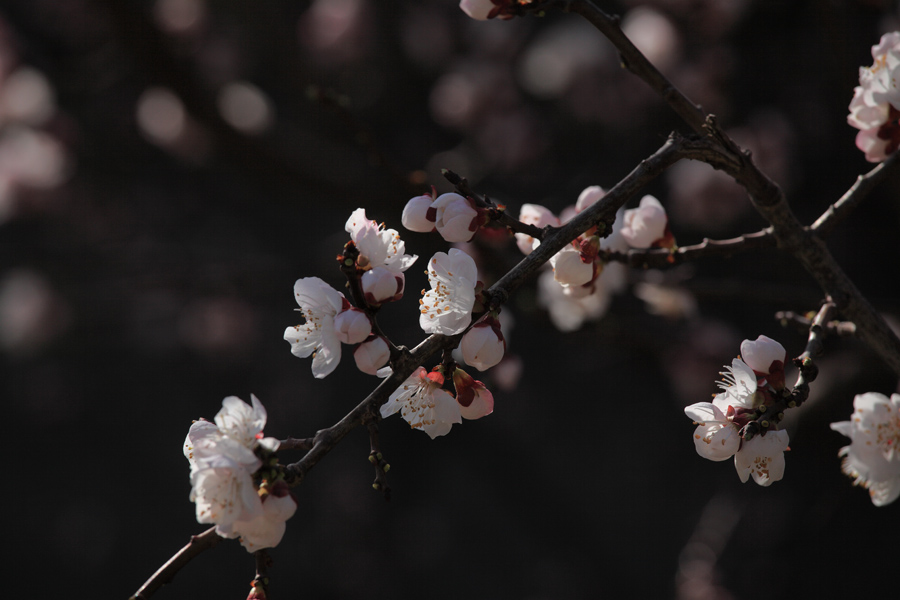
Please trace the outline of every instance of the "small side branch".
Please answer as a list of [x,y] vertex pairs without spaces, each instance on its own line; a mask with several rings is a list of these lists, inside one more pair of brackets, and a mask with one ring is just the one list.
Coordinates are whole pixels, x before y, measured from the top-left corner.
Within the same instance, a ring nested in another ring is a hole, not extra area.
[[672,251],[663,248],[631,249],[626,252],[619,252],[611,251],[604,253],[604,260],[619,262],[635,268],[665,268],[686,262],[716,256],[723,256],[727,257],[748,250],[775,247],[776,241],[771,228],[766,228],[760,231],[725,240],[713,240],[706,238],[699,244],[680,247]]
[[174,555],[151,576],[129,600],[143,600],[151,597],[157,590],[170,581],[185,565],[202,552],[215,546],[223,539],[215,532],[217,528],[213,527],[198,535],[192,536],[190,542]]
[[381,491],[386,501],[389,500],[391,490],[386,478],[386,474],[390,469],[390,465],[384,459],[380,447],[378,427],[377,423],[373,421],[367,424],[370,440],[370,447],[369,462],[373,464],[375,468],[375,480],[371,486],[377,491]]
[[875,187],[885,180],[891,171],[900,161],[900,153],[895,153],[864,175],[859,176],[854,184],[838,201],[833,204],[812,224],[811,229],[823,237],[829,235],[837,225],[856,209]]

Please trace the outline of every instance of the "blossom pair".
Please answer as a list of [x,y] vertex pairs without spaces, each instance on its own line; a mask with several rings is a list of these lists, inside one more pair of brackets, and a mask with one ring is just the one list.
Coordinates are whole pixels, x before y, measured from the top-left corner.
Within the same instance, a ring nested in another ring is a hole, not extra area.
[[439,196],[433,191],[431,195],[426,194],[410,199],[404,208],[401,218],[402,225],[411,231],[426,233],[437,230],[446,242],[468,242],[473,238],[478,228],[489,221],[487,210],[476,206],[472,200],[456,193],[446,193]]
[[744,340],[741,345],[741,358],[735,358],[722,374],[725,379],[719,385],[722,391],[710,402],[697,403],[684,408],[685,414],[697,424],[693,437],[696,451],[703,457],[713,461],[723,461],[733,457],[736,470],[742,482],[746,482],[751,476],[758,485],[767,486],[783,477],[785,465],[784,451],[788,449],[789,438],[787,432],[782,430],[769,430],[748,440],[742,439],[741,430],[760,406],[771,403],[771,391],[784,389],[784,366],[787,353],[781,343],[761,335],[755,341]]
[[413,428],[422,430],[433,439],[448,434],[454,424],[461,423],[462,418],[477,419],[490,414],[493,410],[493,396],[483,383],[475,380],[461,369],[455,367],[452,377],[456,395],[443,388],[445,377],[441,366],[429,373],[424,367],[418,367],[414,373],[392,394],[380,410],[381,417],[386,418],[398,412]]
[[279,443],[277,439],[262,437],[267,417],[265,409],[257,398],[251,394],[251,406],[234,396],[225,398],[213,422],[202,420],[193,423],[185,439],[183,451],[190,464],[192,488],[190,498],[195,503],[197,522],[216,524],[216,532],[222,537],[231,538],[239,537],[242,545],[250,552],[278,545],[284,533],[286,520],[292,516],[297,505],[283,480],[262,478],[258,485],[253,476],[265,465],[261,457],[269,457],[277,450]]

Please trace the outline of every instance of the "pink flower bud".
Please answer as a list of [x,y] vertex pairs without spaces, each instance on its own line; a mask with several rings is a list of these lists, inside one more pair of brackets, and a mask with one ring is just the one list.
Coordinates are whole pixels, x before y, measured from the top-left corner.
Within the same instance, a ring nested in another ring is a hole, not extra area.
[[554,271],[554,277],[559,284],[575,286],[583,285],[591,281],[594,275],[594,270],[592,262],[585,263],[582,259],[582,253],[570,244],[565,247],[558,253],[552,257],[550,261]]
[[363,372],[368,374],[375,375],[380,368],[387,364],[390,358],[390,350],[385,340],[380,336],[373,336],[367,341],[359,345],[354,352],[354,359],[358,368]]
[[575,207],[576,211],[579,213],[583,211],[605,196],[605,192],[601,186],[590,186],[582,191],[577,200]]
[[431,206],[434,213],[436,229],[447,242],[467,242],[471,240],[479,226],[478,219],[479,213],[465,197],[455,193],[448,193],[438,196]]
[[741,345],[741,358],[757,375],[765,375],[767,382],[777,390],[783,389],[785,385],[785,376],[784,369],[787,356],[785,348],[778,342],[761,334],[755,341],[744,340]]
[[653,246],[655,242],[665,236],[668,220],[665,210],[655,197],[647,195],[642,198],[639,208],[626,210],[624,216],[624,226],[620,232],[630,246],[637,248],[648,248]]
[[350,308],[336,315],[334,319],[334,325],[337,338],[342,342],[346,344],[356,344],[365,340],[371,332],[371,322],[365,312],[358,308]]
[[434,200],[433,195],[421,195],[413,198],[409,200],[403,210],[401,220],[404,227],[411,231],[426,233],[431,232],[435,230],[435,224],[433,219],[428,219],[429,210]]
[[453,381],[457,394],[456,399],[460,406],[461,417],[471,420],[478,419],[492,413],[494,403],[492,394],[481,381],[475,380],[462,369],[457,368],[453,375]]
[[489,19],[492,12],[496,8],[494,4],[491,0],[461,0],[459,5],[462,11],[466,13],[470,18],[478,20],[485,20]]
[[385,267],[377,267],[364,273],[361,279],[361,285],[367,303],[371,306],[378,306],[386,302],[396,301],[402,298],[405,281],[404,273],[396,273]]
[[460,349],[465,363],[481,371],[484,371],[498,364],[503,358],[506,348],[506,343],[501,331],[499,321],[492,317],[487,317],[471,328],[463,337],[460,344]]

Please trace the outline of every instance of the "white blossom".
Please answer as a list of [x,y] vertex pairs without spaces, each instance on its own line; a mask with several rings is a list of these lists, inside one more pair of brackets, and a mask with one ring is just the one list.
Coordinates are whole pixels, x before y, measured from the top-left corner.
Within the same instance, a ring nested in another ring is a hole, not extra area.
[[390,348],[382,336],[372,336],[372,338],[360,344],[354,352],[354,359],[358,368],[365,373],[373,375],[377,375],[378,370],[388,363],[390,356]]
[[304,324],[286,328],[283,338],[291,344],[291,352],[298,357],[304,358],[313,355],[312,372],[316,378],[324,378],[336,368],[341,356],[341,347],[334,324],[334,318],[343,308],[346,300],[342,294],[317,277],[309,277],[296,280],[294,288],[295,298],[306,320]]
[[336,334],[338,338],[342,343],[349,344],[357,344],[362,342],[370,335],[372,328],[371,321],[363,310],[356,308],[351,308],[341,312],[335,316],[334,323]]
[[874,505],[883,506],[895,501],[900,495],[900,453],[897,449],[900,444],[900,394],[894,394],[889,398],[879,393],[871,392],[855,396],[854,410],[850,421],[832,423],[830,428],[850,438],[851,444],[842,448],[838,454],[843,457],[842,468],[845,473],[854,479],[854,483],[867,489]]
[[405,244],[401,239],[397,231],[393,229],[386,229],[372,220],[367,219],[363,208],[358,208],[351,215],[345,225],[345,229],[350,235],[360,254],[357,264],[362,268],[366,268],[382,266],[397,274],[401,273],[407,269],[416,261],[417,256],[405,254]]
[[744,363],[757,373],[768,374],[774,370],[783,369],[786,361],[786,350],[780,343],[761,334],[755,341],[745,339],[741,344],[741,357]]
[[668,220],[665,210],[657,199],[650,195],[646,195],[642,199],[638,208],[626,210],[624,214],[624,226],[621,230],[622,235],[630,246],[638,248],[649,248],[658,240],[664,237]]
[[419,367],[389,398],[388,402],[380,408],[381,417],[386,418],[400,411],[402,418],[408,422],[412,428],[422,430],[432,438],[445,435],[449,432],[453,424],[461,423],[460,406],[452,394],[442,388],[443,376],[436,372],[428,373],[423,367]]
[[425,293],[420,302],[420,325],[425,332],[447,335],[454,335],[463,331],[471,323],[471,315],[475,299],[474,289],[477,282],[477,268],[473,259],[463,251],[453,248],[448,253],[438,252],[429,260],[427,273],[431,289]]
[[432,195],[427,194],[412,198],[408,201],[403,210],[401,218],[401,222],[405,228],[411,231],[425,233],[435,231],[435,224],[434,219],[429,219],[429,211],[435,199]]
[[485,318],[472,327],[463,337],[459,346],[464,362],[480,371],[484,371],[498,364],[503,358],[506,348],[506,343],[498,321],[492,318]]
[[472,205],[471,201],[456,193],[446,193],[437,197],[431,206],[431,210],[435,210],[435,226],[438,231],[445,241],[453,243],[460,242],[468,242],[473,238],[478,227],[478,212]]
[[282,481],[275,485],[277,493],[266,493],[261,500],[261,510],[248,520],[239,520],[233,523],[230,537],[238,536],[243,547],[249,552],[253,552],[263,549],[277,546],[280,542],[286,529],[286,521],[293,516],[297,507],[296,499],[287,491],[287,487]]
[[[532,225],[539,228],[543,228],[547,226],[559,226],[559,219],[548,209],[540,205],[534,204],[524,204],[521,208],[518,220],[525,224]],[[515,235],[518,247],[523,254],[528,255],[540,244],[539,240],[525,233],[516,233]]]
[[580,193],[575,205],[576,214],[582,212],[604,197],[606,193],[602,187],[598,186],[589,186]]
[[492,12],[496,7],[494,3],[490,0],[461,0],[459,5],[463,12],[473,19],[480,20],[485,20],[489,19]]
[[900,89],[897,84],[900,73],[900,32],[891,32],[883,35],[879,43],[872,47],[873,63],[871,67],[861,67],[859,71],[859,85],[854,90],[854,95],[849,107],[848,123],[861,131],[857,134],[856,143],[857,147],[864,152],[868,161],[879,162],[895,151],[900,143],[900,111]]
[[594,275],[594,266],[592,260],[585,263],[582,259],[582,252],[571,244],[568,244],[550,259],[550,263],[553,269],[555,280],[562,285],[569,286],[578,286],[583,285],[591,281]]
[[716,384],[723,391],[715,397],[714,402],[718,401],[719,408],[730,406],[736,408],[756,408],[760,403],[760,399],[757,393],[757,377],[751,368],[739,358],[734,358],[731,367],[726,366],[726,371],[720,373],[724,379]]
[[785,466],[784,451],[788,449],[789,439],[788,432],[781,430],[770,430],[764,435],[757,435],[748,441],[744,440],[740,450],[735,455],[735,467],[742,482],[746,482],[751,475],[755,482],[764,487],[783,478]]
[[722,409],[714,403],[702,402],[685,407],[684,411],[687,416],[698,424],[693,435],[696,450],[700,456],[713,461],[722,461],[731,458],[739,449],[741,442],[738,427],[731,421],[727,419]]

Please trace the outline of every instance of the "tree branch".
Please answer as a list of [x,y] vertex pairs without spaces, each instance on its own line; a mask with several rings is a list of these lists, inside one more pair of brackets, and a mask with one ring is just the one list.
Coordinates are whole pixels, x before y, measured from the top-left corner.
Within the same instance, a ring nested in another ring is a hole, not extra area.
[[157,590],[170,581],[185,565],[202,552],[217,545],[223,538],[216,533],[216,527],[211,527],[199,535],[191,536],[190,542],[174,555],[151,576],[129,600],[143,600],[152,596]]

